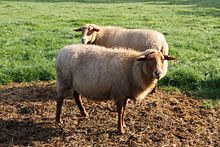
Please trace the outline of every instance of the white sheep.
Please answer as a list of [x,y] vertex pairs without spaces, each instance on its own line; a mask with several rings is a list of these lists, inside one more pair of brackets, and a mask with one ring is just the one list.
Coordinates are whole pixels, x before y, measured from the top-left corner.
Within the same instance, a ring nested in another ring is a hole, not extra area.
[[106,49],[108,48],[92,45],[69,45],[60,50],[57,58],[56,69],[57,78],[56,83],[58,94],[56,116],[56,121],[60,123],[60,115],[63,101],[69,91],[71,90],[81,113],[84,117],[88,115],[84,107],[83,107],[80,95],[89,99],[101,101],[108,100],[112,100],[116,103],[118,114],[118,129],[120,133],[124,133],[124,113],[126,105],[128,99],[137,100],[142,100],[150,92],[162,75],[163,61],[166,60],[173,60],[174,58],[167,56],[163,56],[162,53],[154,49],[150,49],[144,52],[140,52],[128,49]]
[[[163,34],[159,32],[154,30],[138,29],[127,29],[120,27],[106,26],[106,27],[93,24],[85,24],[85,25],[81,27],[74,30],[75,31],[81,31],[82,35],[81,40],[83,44],[93,44],[103,46],[108,48],[117,47],[131,48],[135,50],[141,51],[145,51],[147,49],[156,49],[162,52],[164,56],[165,55],[168,55],[168,45],[165,38]],[[164,60],[163,73],[162,78],[166,75],[168,67],[168,62]]]

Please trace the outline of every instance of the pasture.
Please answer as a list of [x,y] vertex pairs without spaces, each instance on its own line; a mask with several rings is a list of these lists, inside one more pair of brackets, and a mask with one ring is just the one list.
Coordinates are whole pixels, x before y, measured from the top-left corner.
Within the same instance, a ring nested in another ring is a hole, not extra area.
[[[219,110],[220,98],[220,1],[216,0],[140,0],[136,1],[130,0],[126,1],[94,0],[65,0],[61,1],[57,0],[17,0],[2,0],[0,4],[0,110],[0,146],[17,146],[37,145],[60,146],[149,146],[169,146],[173,144],[180,146],[203,146],[207,145],[216,146],[220,145],[220,114]],[[175,56],[177,60],[169,63],[169,70],[167,76],[159,82],[160,88],[159,92],[150,96],[140,104],[129,103],[125,118],[127,126],[125,135],[119,136],[116,132],[117,115],[112,102],[94,102],[83,100],[90,115],[88,119],[80,116],[74,101],[67,99],[64,104],[62,117],[63,123],[63,128],[57,129],[54,122],[55,112],[55,62],[58,51],[65,45],[80,42],[80,34],[72,30],[86,23],[92,23],[102,25],[113,25],[128,28],[148,28],[157,30],[163,33],[169,45],[169,54]]]

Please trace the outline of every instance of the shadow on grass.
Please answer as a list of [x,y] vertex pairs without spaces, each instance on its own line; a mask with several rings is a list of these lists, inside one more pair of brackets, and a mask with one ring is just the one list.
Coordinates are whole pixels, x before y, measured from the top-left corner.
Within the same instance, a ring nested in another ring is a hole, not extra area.
[[201,82],[201,88],[198,93],[198,94],[201,98],[214,99],[219,99],[220,101],[220,77],[219,77],[215,79],[212,79]]
[[21,146],[25,146],[32,145],[32,142],[35,141],[41,141],[46,142],[55,135],[55,129],[51,127],[43,127],[42,124],[32,123],[34,122],[28,121],[22,121],[10,120],[6,120],[0,119],[0,144],[3,146],[12,146],[16,145]]
[[210,78],[206,80],[202,79],[204,78],[201,74],[203,73],[197,73],[192,70],[181,68],[182,69],[178,69],[174,72],[169,74],[165,77],[159,82],[159,85],[170,87],[174,87],[178,88],[181,92],[193,97],[201,99],[210,99],[215,100],[219,99],[220,101],[220,77]]

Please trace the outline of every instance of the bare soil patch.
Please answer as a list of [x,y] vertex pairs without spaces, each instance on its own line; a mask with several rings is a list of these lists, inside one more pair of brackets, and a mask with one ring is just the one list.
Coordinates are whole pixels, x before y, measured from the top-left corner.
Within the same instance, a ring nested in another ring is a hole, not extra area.
[[138,146],[220,146],[220,111],[219,107],[212,109],[208,109],[203,107],[204,100],[196,100],[179,93],[171,93],[160,91],[148,97],[140,103],[136,103],[129,101],[126,111],[125,121],[127,126],[125,135],[119,135],[117,132],[117,112],[116,114],[114,103],[110,101],[104,102],[94,102],[83,99],[86,109],[90,116],[86,118],[81,117],[74,100],[70,98],[65,100],[61,117],[62,123],[60,127],[56,126],[55,121],[55,111],[56,104],[55,99],[56,95],[54,82],[40,82],[36,83],[29,83],[21,84],[13,83],[9,85],[0,86],[0,146],[25,146],[29,145],[34,146],[52,146]]

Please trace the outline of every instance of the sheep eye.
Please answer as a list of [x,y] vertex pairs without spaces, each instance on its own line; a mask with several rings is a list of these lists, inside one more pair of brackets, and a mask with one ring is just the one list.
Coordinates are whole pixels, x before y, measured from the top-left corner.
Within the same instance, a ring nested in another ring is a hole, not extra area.
[[92,31],[88,31],[87,34],[87,35],[91,35],[93,32]]
[[148,60],[152,61],[153,59],[153,57],[149,57]]
[[88,31],[92,31],[93,29],[94,28],[90,27],[89,26]]

